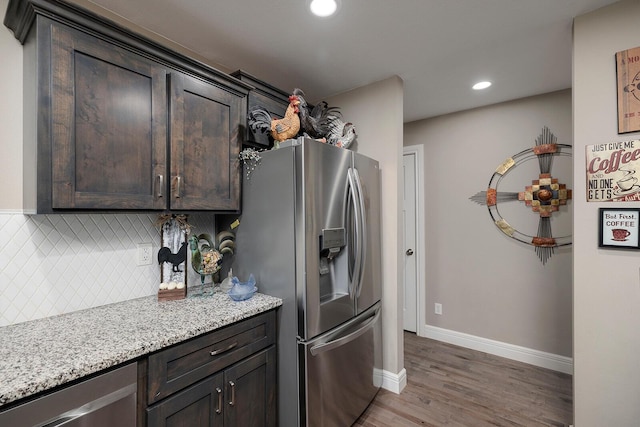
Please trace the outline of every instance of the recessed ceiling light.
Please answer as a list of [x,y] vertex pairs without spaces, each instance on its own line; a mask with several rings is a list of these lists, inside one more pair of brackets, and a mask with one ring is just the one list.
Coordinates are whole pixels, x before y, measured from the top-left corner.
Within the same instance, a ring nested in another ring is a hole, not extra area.
[[485,89],[491,86],[492,84],[491,82],[487,81],[482,81],[473,85],[472,88],[475,90],[480,90]]
[[320,17],[327,17],[335,13],[338,7],[337,0],[312,0],[310,4],[310,9],[313,14]]

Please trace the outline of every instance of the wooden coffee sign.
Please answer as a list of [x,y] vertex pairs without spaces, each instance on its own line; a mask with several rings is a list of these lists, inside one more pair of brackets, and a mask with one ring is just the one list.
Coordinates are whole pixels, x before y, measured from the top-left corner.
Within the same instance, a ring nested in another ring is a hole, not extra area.
[[600,216],[599,237],[599,247],[606,247],[636,249],[640,249],[639,229],[640,223],[640,209],[627,208],[613,209],[601,208],[599,211]]
[[587,202],[624,201],[640,201],[640,140],[613,142],[601,144],[586,146],[587,192]]
[[617,94],[618,106],[618,133],[621,134],[640,130],[640,47],[635,48],[622,51],[616,53]]

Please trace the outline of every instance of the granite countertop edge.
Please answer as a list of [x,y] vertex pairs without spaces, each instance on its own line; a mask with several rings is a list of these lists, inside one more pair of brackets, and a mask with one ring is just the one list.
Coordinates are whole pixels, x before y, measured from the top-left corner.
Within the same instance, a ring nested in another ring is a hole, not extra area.
[[279,298],[257,293],[249,300],[237,302],[230,299],[228,295],[220,293],[205,297],[197,297],[171,301],[157,301],[157,295],[145,297],[17,324],[0,327],[0,411],[2,406],[135,359],[172,345],[220,328],[278,307],[283,303]]

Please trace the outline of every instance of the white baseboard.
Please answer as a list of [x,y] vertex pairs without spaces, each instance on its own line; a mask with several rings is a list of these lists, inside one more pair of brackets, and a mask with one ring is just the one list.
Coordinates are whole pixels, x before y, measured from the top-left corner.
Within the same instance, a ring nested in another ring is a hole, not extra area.
[[419,331],[421,336],[479,351],[518,361],[568,374],[573,374],[573,362],[572,358],[532,349],[463,333],[428,325],[424,325]]
[[382,388],[398,394],[405,388],[407,383],[406,371],[404,368],[397,374],[395,374],[386,370],[382,372]]

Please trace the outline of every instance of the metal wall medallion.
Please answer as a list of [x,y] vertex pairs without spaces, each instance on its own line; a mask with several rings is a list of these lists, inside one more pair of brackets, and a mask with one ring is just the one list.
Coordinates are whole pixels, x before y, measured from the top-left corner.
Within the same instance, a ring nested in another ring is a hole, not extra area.
[[[572,198],[572,190],[566,188],[566,184],[559,183],[557,179],[552,176],[551,172],[554,156],[572,156],[572,146],[563,144],[557,144],[557,139],[546,126],[537,139],[534,147],[523,151],[509,158],[499,165],[491,177],[487,191],[480,191],[469,199],[475,202],[488,207],[489,214],[499,230],[509,237],[526,244],[534,246],[540,260],[544,265],[552,255],[556,247],[570,245],[572,241],[572,235],[553,237],[551,222],[552,213],[556,212]],[[499,204],[510,201],[521,201],[535,213],[539,216],[537,235],[533,236],[522,233],[513,227],[500,215]],[[499,192],[498,187],[501,180],[508,172],[524,162],[538,158],[540,172],[538,179],[534,180],[520,192]]]

